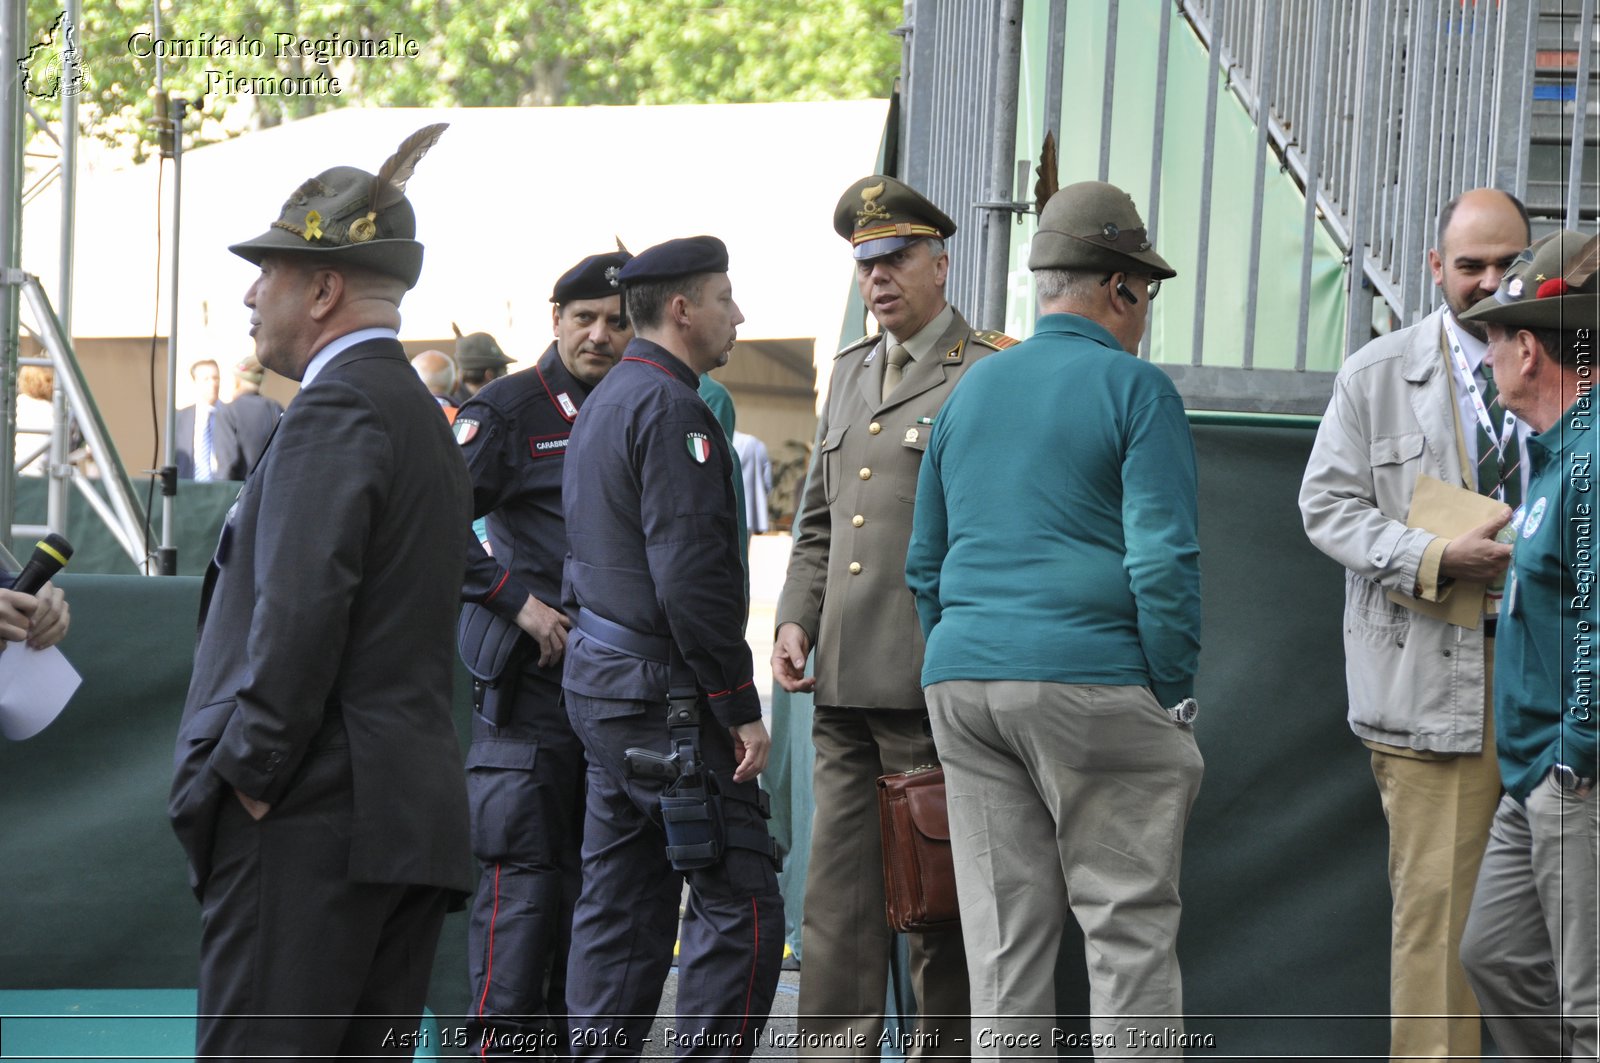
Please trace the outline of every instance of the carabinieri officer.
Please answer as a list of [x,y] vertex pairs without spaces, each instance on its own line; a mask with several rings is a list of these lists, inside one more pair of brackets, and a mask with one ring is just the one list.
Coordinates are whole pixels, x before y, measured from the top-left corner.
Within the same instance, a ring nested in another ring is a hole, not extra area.
[[[704,236],[668,241],[639,254],[619,273],[635,335],[617,368],[592,393],[570,437],[562,485],[569,549],[566,569],[568,613],[575,617],[564,680],[569,716],[589,755],[582,895],[576,911],[568,973],[569,1029],[575,1058],[638,1057],[670,966],[683,880],[692,888],[681,928],[676,1050],[748,1058],[768,1017],[781,963],[783,916],[763,796],[756,783],[770,749],[745,638],[746,613],[729,448],[722,430],[696,390],[699,375],[726,363],[742,317],[732,297],[726,248],[720,240]],[[709,819],[721,853],[698,860],[669,859],[668,846],[683,841],[663,827],[662,802],[670,780],[629,772],[624,751],[638,747],[660,756],[680,747],[685,727],[668,728],[668,686],[698,705],[697,754],[713,779]]]
[[469,926],[468,955],[473,1043],[527,1044],[534,1033],[564,1038],[567,951],[580,873],[585,758],[561,701],[562,658],[570,625],[561,608],[561,583],[567,540],[562,510],[562,473],[569,433],[590,390],[615,366],[632,334],[622,309],[617,273],[632,257],[624,251],[587,256],[556,281],[551,298],[555,339],[533,368],[491,382],[462,407],[453,428],[474,481],[474,516],[486,516],[488,551],[471,534],[463,599],[484,605],[525,632],[526,651],[497,695],[493,721],[475,713],[467,769],[473,849],[483,871]]

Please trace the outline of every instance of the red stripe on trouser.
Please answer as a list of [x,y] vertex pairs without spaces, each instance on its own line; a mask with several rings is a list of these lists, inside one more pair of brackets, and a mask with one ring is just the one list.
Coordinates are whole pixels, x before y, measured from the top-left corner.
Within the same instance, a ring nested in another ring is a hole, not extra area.
[[[477,1017],[482,1020],[492,977],[494,945],[494,937],[497,925],[499,900],[499,883],[501,866],[498,862],[495,866],[494,883],[494,901],[491,914],[491,919],[487,937],[487,951],[483,990],[479,1001]],[[485,1037],[480,1048],[480,1058],[487,1058],[489,1038]]]
[[754,947],[752,955],[752,963],[743,1018],[739,1035],[742,1041],[747,1028],[750,1009],[750,1002],[759,965],[760,943],[759,910],[756,899],[752,897],[751,901],[754,924]]

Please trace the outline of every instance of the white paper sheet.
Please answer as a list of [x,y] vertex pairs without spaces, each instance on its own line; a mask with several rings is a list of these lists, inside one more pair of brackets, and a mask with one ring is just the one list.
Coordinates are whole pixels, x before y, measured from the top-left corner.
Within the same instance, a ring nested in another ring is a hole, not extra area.
[[7,643],[0,655],[0,734],[14,741],[26,740],[39,733],[57,717],[81,683],[81,678],[59,649],[53,646],[43,650],[32,650],[22,643]]

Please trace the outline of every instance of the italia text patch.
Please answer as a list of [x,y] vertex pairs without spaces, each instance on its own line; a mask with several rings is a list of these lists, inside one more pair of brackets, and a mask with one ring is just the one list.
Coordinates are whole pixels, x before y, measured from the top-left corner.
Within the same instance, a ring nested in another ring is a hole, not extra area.
[[686,443],[689,454],[697,463],[703,464],[709,459],[711,452],[711,446],[708,435],[701,432],[689,432],[686,439]]

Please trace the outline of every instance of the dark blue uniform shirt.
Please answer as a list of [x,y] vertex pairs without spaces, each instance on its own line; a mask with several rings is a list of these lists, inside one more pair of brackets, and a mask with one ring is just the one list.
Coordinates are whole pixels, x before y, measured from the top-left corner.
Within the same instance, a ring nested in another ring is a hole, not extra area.
[[[593,391],[570,438],[562,489],[569,548],[566,572],[569,613],[580,607],[641,634],[673,639],[720,722],[729,727],[761,718],[745,630],[744,576],[738,549],[732,457],[721,427],[697,391],[698,379],[690,368],[659,345],[635,337],[620,362]],[[667,666],[619,653],[579,633],[569,643],[564,683],[568,689],[594,698],[664,702],[669,682]]]
[[[561,609],[561,582],[567,539],[561,499],[563,467],[571,428],[590,389],[568,373],[553,342],[534,367],[491,382],[460,409],[454,428],[473,481],[473,516],[486,516],[492,557],[470,531],[463,600],[481,603],[513,623],[529,594],[555,609]],[[542,678],[558,686],[562,680],[560,663],[539,671]]]

